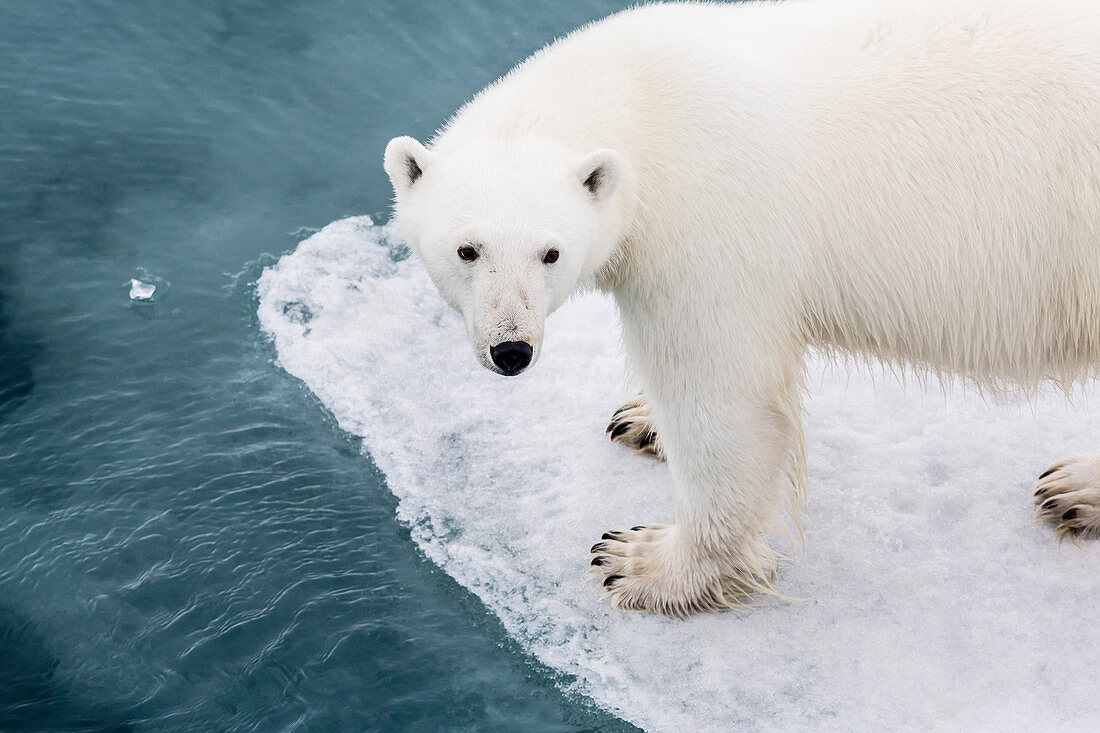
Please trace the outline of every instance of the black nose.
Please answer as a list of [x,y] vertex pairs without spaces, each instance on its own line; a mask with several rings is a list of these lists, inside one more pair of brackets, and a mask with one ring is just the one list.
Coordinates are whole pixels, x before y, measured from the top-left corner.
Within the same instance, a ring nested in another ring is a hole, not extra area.
[[491,357],[494,363],[507,376],[512,376],[519,373],[530,364],[533,351],[530,344],[520,341],[508,341],[495,345],[490,348]]

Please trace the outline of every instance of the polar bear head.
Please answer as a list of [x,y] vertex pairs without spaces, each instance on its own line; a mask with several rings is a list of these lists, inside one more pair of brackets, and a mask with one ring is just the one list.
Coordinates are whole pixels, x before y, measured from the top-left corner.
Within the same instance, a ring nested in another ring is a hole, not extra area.
[[503,375],[517,375],[538,359],[546,316],[562,304],[575,289],[593,281],[612,254],[619,236],[618,216],[612,201],[622,177],[623,164],[618,154],[607,148],[581,155],[542,138],[469,143],[443,152],[428,149],[410,137],[397,137],[386,146],[385,167],[395,189],[395,220],[413,250],[420,256],[442,296],[462,314],[477,357],[484,367]]

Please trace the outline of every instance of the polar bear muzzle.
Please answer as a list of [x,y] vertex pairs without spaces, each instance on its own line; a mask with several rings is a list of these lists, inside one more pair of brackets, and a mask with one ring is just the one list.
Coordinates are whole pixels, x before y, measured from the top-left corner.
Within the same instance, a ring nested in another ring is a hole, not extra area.
[[533,351],[532,346],[525,341],[506,341],[491,347],[490,354],[492,360],[505,376],[514,376],[523,371],[531,362]]

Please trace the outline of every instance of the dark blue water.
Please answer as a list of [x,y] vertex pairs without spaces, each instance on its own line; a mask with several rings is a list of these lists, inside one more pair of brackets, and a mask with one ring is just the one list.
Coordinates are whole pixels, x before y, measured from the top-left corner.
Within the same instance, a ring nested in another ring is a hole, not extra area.
[[[343,215],[369,213],[384,221],[391,194],[380,164],[384,143],[395,134],[427,135],[468,96],[548,40],[621,4],[592,0],[531,6],[522,0],[398,2],[117,2],[0,0],[0,730],[608,730],[624,725],[561,691],[553,673],[524,656],[477,600],[424,560],[398,522],[382,475],[300,385],[279,370],[256,325],[252,283],[263,266],[309,231]],[[141,268],[172,283],[166,295],[152,305],[131,305],[126,284]]]

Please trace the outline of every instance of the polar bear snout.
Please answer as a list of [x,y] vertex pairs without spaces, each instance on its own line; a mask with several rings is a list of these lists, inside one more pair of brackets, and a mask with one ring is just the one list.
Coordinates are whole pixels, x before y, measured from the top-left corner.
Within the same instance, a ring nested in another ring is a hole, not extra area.
[[522,341],[506,341],[490,347],[490,358],[504,376],[513,376],[519,374],[531,363],[533,348],[529,343]]

